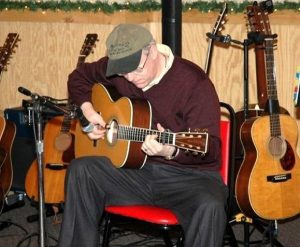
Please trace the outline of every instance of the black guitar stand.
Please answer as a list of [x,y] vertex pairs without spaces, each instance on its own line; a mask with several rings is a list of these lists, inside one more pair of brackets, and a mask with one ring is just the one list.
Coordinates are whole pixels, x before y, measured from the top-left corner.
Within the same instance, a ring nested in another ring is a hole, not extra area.
[[54,237],[47,234],[45,222],[46,213],[45,211],[44,188],[44,169],[43,158],[44,150],[43,129],[43,125],[44,121],[43,118],[43,110],[44,106],[55,110],[59,112],[70,114],[67,110],[52,102],[52,98],[48,97],[40,96],[36,94],[31,93],[29,90],[19,86],[18,91],[21,93],[32,98],[33,102],[33,124],[34,132],[36,147],[36,151],[38,167],[38,197],[39,201],[38,204],[39,212],[38,216],[39,222],[39,233],[33,233],[27,236],[20,241],[17,246],[18,247],[25,241],[30,238],[34,236],[38,236],[39,240],[39,247],[49,247],[48,242],[48,238],[58,241]]

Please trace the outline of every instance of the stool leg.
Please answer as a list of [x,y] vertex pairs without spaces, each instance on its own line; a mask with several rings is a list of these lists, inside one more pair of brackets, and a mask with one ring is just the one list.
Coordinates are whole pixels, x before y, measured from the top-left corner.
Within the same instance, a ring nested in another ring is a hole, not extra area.
[[111,232],[111,226],[112,228],[110,216],[108,215],[106,215],[105,218],[105,222],[103,234],[102,247],[108,247],[109,245],[109,240]]

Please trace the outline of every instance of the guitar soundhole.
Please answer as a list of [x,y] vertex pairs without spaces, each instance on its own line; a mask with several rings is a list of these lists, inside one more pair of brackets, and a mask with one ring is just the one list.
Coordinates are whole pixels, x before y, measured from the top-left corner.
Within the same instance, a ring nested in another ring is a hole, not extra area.
[[55,140],[55,144],[54,144],[56,149],[59,151],[63,151],[67,150],[70,146],[72,142],[72,136],[68,133],[61,133],[57,136],[56,136]]
[[269,150],[272,156],[273,156],[277,157],[282,158],[286,151],[286,144],[284,140],[280,137],[271,137],[269,143]]

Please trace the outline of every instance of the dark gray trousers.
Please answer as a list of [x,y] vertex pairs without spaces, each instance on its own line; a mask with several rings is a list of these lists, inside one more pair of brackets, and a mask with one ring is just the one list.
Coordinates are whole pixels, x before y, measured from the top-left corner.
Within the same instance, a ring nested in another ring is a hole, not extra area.
[[72,161],[68,170],[66,178],[66,198],[62,225],[59,240],[59,247],[98,247],[100,238],[98,229],[105,205],[148,204],[171,208],[177,216],[183,228],[185,235],[185,247],[215,247],[222,246],[222,241],[227,219],[225,210],[227,197],[227,188],[223,183],[218,172],[203,171],[187,168],[181,168],[160,164],[146,163],[142,169],[135,169],[115,168],[106,157],[84,157]]

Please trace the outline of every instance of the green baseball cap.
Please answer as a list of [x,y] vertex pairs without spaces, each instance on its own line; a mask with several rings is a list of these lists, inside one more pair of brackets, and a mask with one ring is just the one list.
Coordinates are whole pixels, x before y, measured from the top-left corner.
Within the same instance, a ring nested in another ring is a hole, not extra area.
[[131,24],[121,24],[116,26],[107,38],[106,43],[108,59],[107,69],[106,72],[106,76],[111,76],[117,74],[125,74],[135,70],[139,65],[143,48],[147,46],[153,39],[152,34],[145,28],[139,25]]

